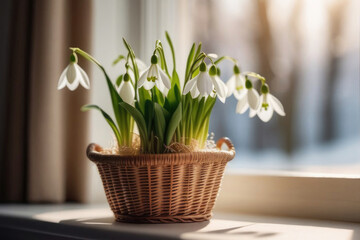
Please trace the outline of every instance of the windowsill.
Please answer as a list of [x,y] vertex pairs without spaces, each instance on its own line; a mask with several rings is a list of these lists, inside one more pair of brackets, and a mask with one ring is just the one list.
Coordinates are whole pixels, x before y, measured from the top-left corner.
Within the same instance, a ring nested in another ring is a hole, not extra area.
[[319,239],[354,240],[360,238],[360,224],[340,222],[301,219],[257,216],[249,215],[216,213],[211,221],[199,223],[171,224],[131,224],[114,222],[113,216],[107,205],[88,205],[76,204],[54,205],[4,205],[0,206],[0,231],[1,239],[42,239],[46,238],[53,239],[131,239],[222,239],[259,239]]
[[280,171],[252,171],[228,170],[226,173],[222,182],[220,193],[215,206],[215,210],[222,212],[291,217],[356,222],[360,222],[360,175],[337,174],[331,173],[292,172]]

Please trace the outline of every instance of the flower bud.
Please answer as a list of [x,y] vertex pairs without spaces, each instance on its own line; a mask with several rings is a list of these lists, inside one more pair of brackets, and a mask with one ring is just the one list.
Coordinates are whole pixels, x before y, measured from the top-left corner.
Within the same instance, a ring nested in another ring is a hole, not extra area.
[[221,72],[220,68],[217,68],[217,74],[220,78]]
[[204,63],[206,62],[202,62],[200,65],[200,69],[198,69],[202,72],[206,72],[207,68],[206,64]]
[[75,53],[73,52],[70,57],[70,62],[75,63],[77,63],[77,57]]
[[247,89],[251,89],[253,86],[252,87],[252,82],[249,80],[247,76],[245,76],[246,81],[245,84],[245,85]]
[[157,64],[158,60],[157,56],[154,54],[153,56],[152,54],[151,60],[151,64]]
[[130,77],[128,73],[125,73],[123,79],[126,83],[127,82],[130,80]]
[[267,84],[263,84],[261,87],[261,91],[264,95],[265,94],[269,93],[269,88]]
[[217,74],[217,69],[215,65],[212,65],[209,70],[209,75],[214,76]]
[[234,74],[240,74],[240,70],[238,66],[239,65],[234,65],[234,69],[233,67]]

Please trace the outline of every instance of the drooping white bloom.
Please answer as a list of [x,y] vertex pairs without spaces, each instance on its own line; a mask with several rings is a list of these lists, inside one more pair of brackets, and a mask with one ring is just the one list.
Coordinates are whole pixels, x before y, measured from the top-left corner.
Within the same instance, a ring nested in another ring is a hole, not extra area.
[[153,55],[151,59],[151,65],[146,70],[142,72],[138,82],[138,88],[143,87],[147,90],[151,89],[155,86],[161,91],[164,93],[164,88],[170,89],[171,87],[171,83],[169,78],[166,74],[157,64],[157,56]]
[[132,84],[129,78],[128,72],[124,74],[124,79],[120,85],[119,89],[118,90],[119,94],[123,101],[133,106],[134,106],[135,92]]
[[216,93],[221,101],[224,102],[226,97],[227,91],[227,87],[217,75],[216,65],[211,67],[209,73],[207,71],[206,65],[204,62],[200,64],[200,70],[199,74],[192,79],[188,81],[184,88],[183,94],[185,95],[190,92],[193,99],[199,96],[206,97],[212,93],[215,88]]
[[236,64],[234,67],[234,75],[227,81],[226,85],[228,89],[227,97],[229,97],[233,94],[236,99],[238,99],[242,98],[245,93],[246,95],[247,90],[245,86],[245,78],[244,74],[241,74],[238,66]]
[[88,77],[86,73],[77,63],[77,58],[74,52],[71,56],[69,65],[68,65],[62,73],[59,79],[57,89],[59,90],[67,86],[69,90],[73,91],[74,90],[81,84],[85,89],[90,89],[90,82]]
[[285,116],[285,112],[283,107],[281,103],[276,97],[269,93],[268,87],[265,83],[262,87],[262,94],[260,97],[260,103],[257,110],[250,110],[250,117],[254,117],[256,115],[264,122],[268,122],[271,118],[273,115],[274,111],[280,115],[281,116]]
[[218,75],[217,75],[213,77],[212,78],[213,82],[216,93],[219,99],[222,103],[225,103],[228,90],[226,84],[222,81]]
[[[210,69],[209,73],[218,97],[221,102],[225,103],[225,102],[227,95],[228,89],[226,85],[220,78],[220,69],[216,69],[215,66],[212,66]],[[217,74],[213,75],[214,69],[215,68]]]
[[258,92],[254,89],[250,80],[246,77],[245,76],[246,81],[245,82],[245,86],[247,90],[238,101],[236,109],[236,112],[240,114],[244,113],[248,108],[255,110],[257,110],[259,105],[259,96]]

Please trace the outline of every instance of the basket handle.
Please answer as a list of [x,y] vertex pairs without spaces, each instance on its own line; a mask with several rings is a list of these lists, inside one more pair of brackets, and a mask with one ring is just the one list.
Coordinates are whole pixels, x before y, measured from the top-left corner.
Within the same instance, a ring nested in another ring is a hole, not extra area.
[[225,143],[229,149],[229,151],[235,152],[235,148],[230,139],[226,137],[222,137],[224,138],[221,138],[217,141],[216,146],[217,148],[221,150],[222,145]]

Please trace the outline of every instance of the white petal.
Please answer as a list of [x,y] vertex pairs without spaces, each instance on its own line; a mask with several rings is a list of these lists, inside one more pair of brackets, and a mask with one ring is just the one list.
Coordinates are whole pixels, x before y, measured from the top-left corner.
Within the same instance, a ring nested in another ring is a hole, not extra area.
[[66,84],[69,90],[74,91],[79,85],[79,81],[74,81],[74,82],[70,84],[68,81],[67,84]]
[[167,89],[170,89],[171,88],[171,84],[170,80],[166,74],[161,68],[157,66],[158,72],[160,73],[159,75],[161,79],[161,80]]
[[[74,64],[70,64],[70,66],[73,65],[74,68],[70,67],[69,67],[69,71],[68,71],[67,76],[68,77],[69,75],[73,77],[74,75],[75,77],[75,78],[72,82],[70,81],[67,82],[67,86],[69,90],[74,91],[79,85],[81,78],[82,78],[81,75],[80,71],[77,65]],[[70,75],[69,73],[70,70],[71,71]],[[68,79],[69,81],[69,78]]]
[[199,90],[198,90],[196,85],[194,85],[190,92],[193,99],[198,97],[200,93]]
[[235,90],[235,77],[234,75],[227,81],[226,85],[228,90],[227,95],[227,97],[230,97],[233,93]]
[[261,107],[259,111],[257,113],[258,117],[264,122],[268,122],[271,118],[273,115],[274,110],[270,104],[267,108],[267,110],[264,109],[266,108]]
[[121,85],[119,90],[119,94],[123,101],[133,106],[134,105],[134,101],[135,93],[133,87],[130,82],[130,81],[125,82],[124,80]]
[[250,108],[249,115],[250,118],[254,118],[252,117],[256,116],[257,113],[258,112]]
[[135,59],[138,67],[139,72],[141,72],[145,70],[146,68],[147,70],[147,67],[145,63],[141,60],[138,58]]
[[216,91],[217,95],[223,98],[225,98],[227,93],[227,89],[226,86],[218,76],[213,76],[215,77],[210,77],[211,80],[213,84]]
[[268,97],[270,104],[274,109],[280,116],[284,116],[286,115],[282,104],[281,103],[276,97],[271,94],[267,94],[269,95],[269,99]]
[[245,95],[242,99],[238,100],[238,102],[236,108],[236,112],[240,114],[244,113],[249,107],[248,100],[247,102],[247,98]]
[[248,91],[245,86],[245,79],[243,75],[241,74],[239,74],[235,76],[235,84],[234,97],[238,99],[242,98],[247,92]]
[[159,79],[159,74],[157,70],[157,65],[153,64],[152,64],[149,69],[148,73],[147,78],[156,77],[154,78]]
[[223,103],[227,102],[226,101],[226,97],[222,97],[218,95],[218,99]]
[[150,67],[147,68],[147,69],[140,74],[140,78],[139,78],[137,87],[139,88],[142,87],[147,80],[147,78],[148,72]]
[[195,84],[198,79],[199,75],[197,75],[197,76],[187,82],[185,86],[183,91],[183,95],[185,95],[193,88]]
[[251,89],[248,89],[247,96],[248,101],[250,108],[254,109],[252,110],[257,110],[257,109],[259,105],[259,95],[256,90],[255,91],[252,87]]
[[79,70],[81,75],[80,80],[80,84],[86,89],[90,89],[90,81],[85,71],[79,66],[77,66]]
[[246,88],[239,91],[237,90],[234,91],[234,96],[236,99],[240,99],[244,97],[247,93],[247,89]]
[[67,83],[67,79],[66,75],[68,70],[68,65],[63,71],[60,77],[58,82],[58,86],[57,89],[59,90],[65,87]]
[[155,86],[155,82],[150,81],[146,81],[143,86],[146,90],[150,90],[151,89]]
[[218,55],[214,53],[211,53],[207,54],[208,57],[216,59],[217,57],[218,59]]
[[165,97],[166,97],[169,91],[169,88],[168,90],[165,86],[162,91],[161,91]]
[[241,74],[239,74],[235,76],[236,84],[235,82],[236,87],[241,87],[241,86],[245,87],[245,76]]
[[156,80],[155,83],[156,86],[161,93],[165,96],[167,96],[168,91],[169,91],[165,86],[162,81],[158,80]]
[[71,84],[75,81],[79,74],[79,71],[78,71],[76,66],[78,65],[75,63],[70,63],[68,67],[67,73],[66,74],[68,81],[69,84]]
[[224,89],[225,93],[224,91],[224,96],[222,96],[218,95],[219,100],[223,103],[225,103],[227,95],[228,90],[224,82],[219,78],[219,81],[218,82],[221,88]]
[[211,93],[213,89],[213,85],[211,80],[210,77],[207,72],[201,72],[200,71],[199,76],[197,83],[197,87],[199,91],[201,96],[207,96]]

